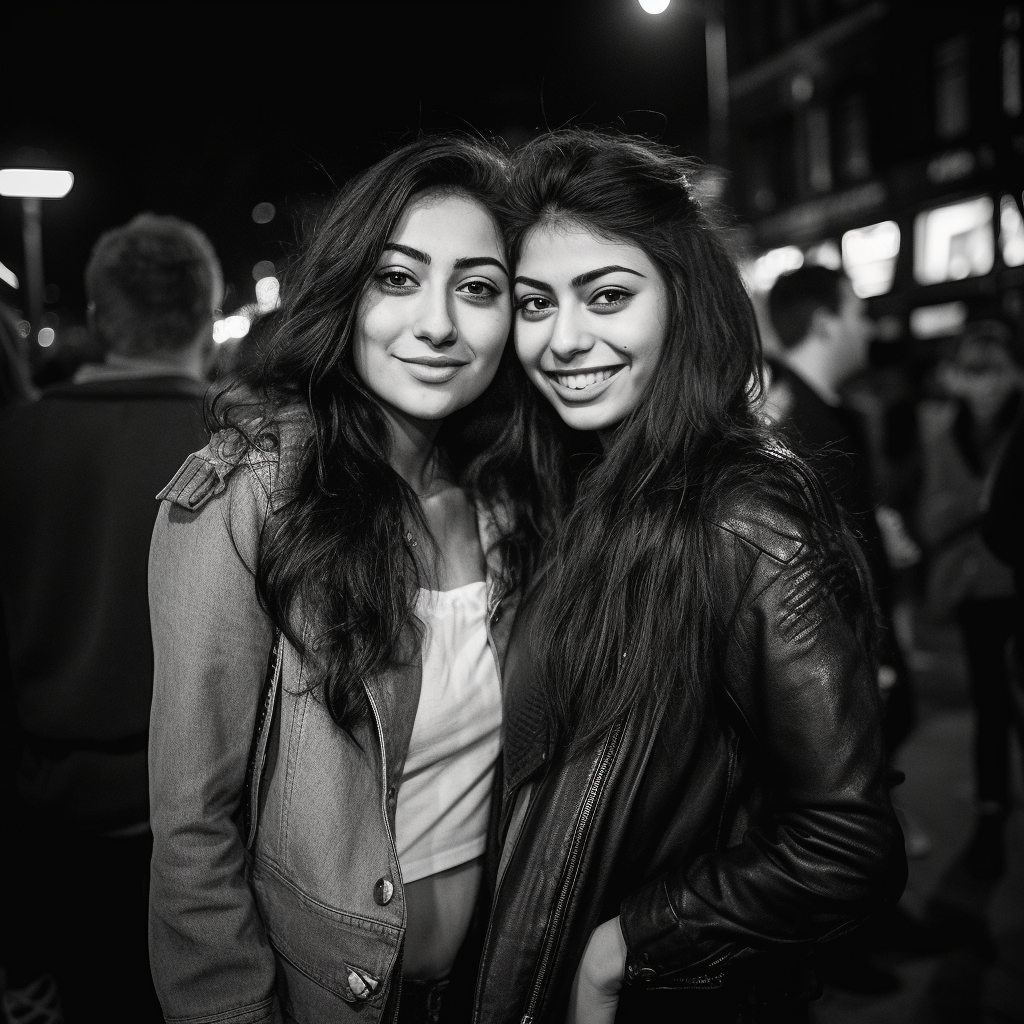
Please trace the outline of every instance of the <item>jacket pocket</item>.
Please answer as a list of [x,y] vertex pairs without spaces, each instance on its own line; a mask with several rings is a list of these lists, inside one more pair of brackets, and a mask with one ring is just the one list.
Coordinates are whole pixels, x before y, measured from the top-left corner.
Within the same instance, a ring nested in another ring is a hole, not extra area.
[[251,880],[269,940],[285,973],[285,981],[289,988],[287,1003],[295,1008],[289,1012],[298,1020],[319,1020],[313,1009],[324,999],[338,1012],[339,1002],[357,1007],[382,1009],[387,995],[388,983],[395,965],[402,937],[402,930],[381,921],[333,910],[307,897],[269,867],[257,861]]

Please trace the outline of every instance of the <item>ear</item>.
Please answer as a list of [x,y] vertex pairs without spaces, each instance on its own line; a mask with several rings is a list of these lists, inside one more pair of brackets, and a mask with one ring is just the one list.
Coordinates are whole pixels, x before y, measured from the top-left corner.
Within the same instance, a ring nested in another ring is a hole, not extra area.
[[832,346],[839,338],[840,334],[838,314],[834,313],[825,306],[820,306],[813,312],[810,323],[810,335],[816,338],[828,346]]

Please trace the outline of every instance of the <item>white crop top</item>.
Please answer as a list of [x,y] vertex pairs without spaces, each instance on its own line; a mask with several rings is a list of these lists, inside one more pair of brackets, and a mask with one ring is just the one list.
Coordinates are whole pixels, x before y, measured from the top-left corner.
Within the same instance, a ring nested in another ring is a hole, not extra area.
[[501,694],[496,665],[486,634],[486,584],[481,581],[449,591],[420,590],[415,611],[423,624],[422,683],[418,707],[398,795],[396,814],[396,842],[403,880],[408,883],[477,858],[484,851],[494,769],[500,748]]

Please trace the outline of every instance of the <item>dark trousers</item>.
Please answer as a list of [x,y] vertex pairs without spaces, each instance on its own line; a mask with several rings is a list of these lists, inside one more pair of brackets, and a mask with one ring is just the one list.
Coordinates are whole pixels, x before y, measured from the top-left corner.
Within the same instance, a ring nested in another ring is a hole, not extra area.
[[152,835],[113,839],[63,829],[23,811],[16,814],[8,840],[8,870],[3,880],[2,928],[3,942],[2,959],[12,987],[23,986],[42,972],[56,977],[66,1023],[145,1024],[163,1021],[151,979],[148,956],[148,897]]
[[974,764],[977,799],[1006,806],[1008,802],[1010,729],[1015,719],[1006,655],[1008,641],[1014,632],[1016,615],[1014,600],[1007,598],[966,601],[958,608],[958,619],[962,632],[970,679],[970,687],[975,716],[974,745]]

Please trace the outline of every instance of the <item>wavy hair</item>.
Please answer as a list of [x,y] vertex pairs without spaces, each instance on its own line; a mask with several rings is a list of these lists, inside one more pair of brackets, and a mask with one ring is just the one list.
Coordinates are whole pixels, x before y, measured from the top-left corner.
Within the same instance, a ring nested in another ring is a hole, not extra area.
[[645,140],[570,128],[539,137],[514,154],[508,248],[514,263],[536,225],[561,222],[579,225],[600,237],[638,245],[658,268],[668,288],[669,320],[666,339],[647,396],[617,428],[607,449],[574,481],[572,443],[547,403],[536,400],[532,420],[518,429],[529,456],[539,467],[553,513],[543,554],[544,583],[530,598],[541,682],[559,738],[575,750],[589,745],[636,705],[688,690],[696,712],[711,709],[707,687],[722,652],[726,623],[715,621],[717,526],[743,492],[773,496],[807,524],[832,588],[867,632],[871,606],[861,558],[837,508],[811,471],[775,441],[755,411],[762,383],[760,338],[752,305],[721,232],[697,199],[691,183],[700,166]]
[[[507,165],[503,151],[484,141],[449,135],[423,138],[401,147],[356,177],[334,197],[284,277],[282,307],[256,326],[258,358],[227,381],[211,404],[212,426],[237,429],[250,446],[262,442],[257,434],[297,408],[309,426],[295,464],[286,474],[284,500],[276,504],[261,537],[256,568],[257,593],[272,619],[314,668],[311,686],[322,686],[332,718],[347,730],[368,711],[362,682],[388,665],[406,661],[419,567],[407,539],[408,522],[423,519],[415,493],[389,465],[390,435],[382,409],[354,369],[352,345],[359,303],[395,226],[410,201],[424,194],[465,196],[480,203],[503,229]],[[482,397],[444,422],[437,442],[452,473],[479,499],[493,505],[509,492],[504,472],[474,473],[479,457],[496,439],[526,389],[514,369],[514,355],[507,345],[494,381]],[[507,518],[509,532],[515,534],[520,517],[514,507]]]

